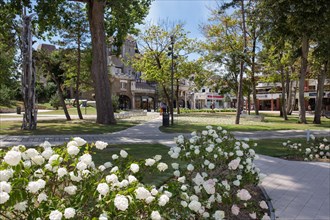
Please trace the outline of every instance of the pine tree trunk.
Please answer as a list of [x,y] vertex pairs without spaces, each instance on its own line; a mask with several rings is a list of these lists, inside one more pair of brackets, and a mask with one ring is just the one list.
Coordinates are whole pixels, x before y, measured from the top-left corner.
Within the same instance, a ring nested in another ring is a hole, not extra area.
[[110,84],[109,80],[107,62],[106,40],[105,31],[104,17],[105,1],[100,0],[98,1],[88,1],[88,15],[90,26],[91,35],[92,43],[92,62],[91,73],[94,83],[95,97],[96,103],[97,117],[96,122],[100,124],[116,124],[112,103]]
[[316,98],[316,102],[315,113],[313,123],[316,124],[321,124],[321,123],[322,103],[324,94],[324,86],[326,75],[326,74],[328,71],[328,67],[329,61],[325,61],[324,65],[324,69],[322,70],[318,76],[317,94]]
[[79,87],[80,83],[81,65],[81,43],[80,36],[78,36],[77,43],[77,50],[78,54],[77,61],[77,75],[75,91],[75,100],[77,107],[77,111],[79,118],[79,119],[83,119],[83,118],[80,107],[79,100]]
[[298,98],[299,116],[299,123],[303,123],[305,124],[307,123],[306,118],[306,112],[304,94],[304,90],[305,80],[307,72],[308,62],[309,40],[307,36],[307,35],[304,34],[302,40],[302,49],[301,66],[301,70],[299,76],[299,94]]
[[[235,124],[239,124],[240,122],[240,116],[242,108],[243,102],[243,95],[242,91],[243,85],[243,79],[244,65],[244,61],[245,57],[244,57],[241,58],[240,67],[240,73],[239,84],[237,102],[236,117]],[[241,0],[241,7],[242,21],[244,46],[243,51],[244,49],[244,53],[243,55],[245,56],[247,51],[246,52],[247,44],[246,28],[245,19],[245,15],[244,0]]]

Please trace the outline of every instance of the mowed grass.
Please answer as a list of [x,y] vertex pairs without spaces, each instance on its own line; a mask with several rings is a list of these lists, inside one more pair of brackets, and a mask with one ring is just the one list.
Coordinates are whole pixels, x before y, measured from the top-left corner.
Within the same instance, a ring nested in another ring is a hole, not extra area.
[[50,135],[73,134],[97,134],[110,133],[126,129],[139,123],[132,121],[117,121],[117,125],[104,125],[95,123],[95,120],[73,120],[69,121],[63,120],[42,120],[37,122],[37,129],[32,131],[28,130],[21,130],[22,121],[1,121],[1,127],[0,134],[3,135],[5,134],[10,135]]
[[[96,108],[92,107],[80,107],[80,108],[82,115],[96,115]],[[38,115],[64,115],[64,112],[62,108],[58,109],[60,110],[53,110],[45,112],[38,112]],[[77,109],[76,107],[67,108],[70,115],[78,115]]]
[[[293,143],[300,143],[304,145],[304,147],[307,143],[306,142],[306,138],[291,138],[289,139],[269,139],[255,140],[254,142],[258,144],[257,146],[253,148],[257,154],[267,155],[268,156],[284,158],[292,157],[296,156],[295,151],[291,150],[287,147],[283,146],[283,143],[288,141],[289,140]],[[300,158],[303,159],[305,158]]]
[[321,125],[312,124],[314,118],[310,117],[307,117],[308,124],[298,124],[298,115],[290,115],[289,120],[285,121],[277,115],[271,114],[263,114],[264,118],[264,121],[260,121],[252,119],[248,117],[241,117],[240,124],[236,125],[235,122],[235,113],[221,112],[219,113],[190,113],[175,115],[174,122],[174,126],[164,127],[160,127],[161,131],[171,133],[186,133],[198,130],[203,130],[208,125],[216,126],[220,126],[227,130],[232,131],[256,131],[279,130],[304,130],[308,129],[313,130],[321,130],[330,129],[330,120],[323,117]]

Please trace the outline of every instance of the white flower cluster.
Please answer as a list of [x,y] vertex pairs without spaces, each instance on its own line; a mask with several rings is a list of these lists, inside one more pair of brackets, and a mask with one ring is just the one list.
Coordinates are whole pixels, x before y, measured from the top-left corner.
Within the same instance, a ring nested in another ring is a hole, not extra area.
[[311,140],[309,142],[305,143],[292,143],[289,139],[288,141],[283,143],[283,147],[284,146],[290,149],[293,153],[293,154],[298,156],[304,158],[305,161],[309,161],[317,159],[323,159],[327,160],[330,159],[330,144],[326,138],[317,138],[313,135],[310,136]]
[[[231,216],[239,216],[241,211],[247,207],[255,207],[258,211],[249,214],[255,219],[260,218],[266,214],[253,199],[247,188],[244,188],[247,184],[254,185],[258,183],[264,175],[260,173],[260,170],[254,165],[253,161],[257,156],[254,150],[250,147],[248,138],[241,141],[236,140],[230,133],[220,127],[215,129],[211,126],[207,126],[201,133],[193,132],[190,138],[186,138],[181,135],[176,138],[177,146],[170,148],[169,155],[174,159],[179,159],[187,162],[185,166],[181,166],[177,163],[172,163],[173,174],[177,179],[179,186],[180,204],[182,208],[190,210],[189,215],[185,218],[198,218],[231,219]],[[219,211],[219,202],[224,209]],[[225,213],[225,210],[231,210],[231,213]],[[235,203],[225,203],[232,200]],[[238,197],[232,198],[233,194]]]

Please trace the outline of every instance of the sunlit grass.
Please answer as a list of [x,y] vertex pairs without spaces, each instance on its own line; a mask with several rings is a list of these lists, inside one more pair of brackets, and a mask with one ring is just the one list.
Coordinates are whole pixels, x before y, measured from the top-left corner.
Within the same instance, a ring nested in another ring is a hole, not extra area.
[[184,133],[199,130],[205,129],[205,126],[209,125],[216,126],[220,126],[230,131],[256,131],[279,130],[304,130],[308,129],[313,130],[321,130],[330,129],[330,120],[328,119],[322,118],[322,125],[312,124],[314,118],[310,117],[307,118],[308,124],[298,124],[298,116],[294,115],[289,116],[289,120],[285,121],[280,117],[276,115],[270,114],[263,114],[264,118],[264,121],[256,120],[246,117],[248,118],[241,117],[240,124],[236,125],[235,122],[235,116],[232,112],[231,114],[227,113],[192,113],[176,115],[174,119],[174,126],[166,127],[160,127],[161,131],[165,132],[174,133]]

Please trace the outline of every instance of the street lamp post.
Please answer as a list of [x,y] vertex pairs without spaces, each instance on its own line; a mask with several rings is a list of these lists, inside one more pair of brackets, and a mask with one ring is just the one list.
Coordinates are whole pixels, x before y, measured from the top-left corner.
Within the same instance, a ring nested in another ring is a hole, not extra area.
[[174,65],[174,44],[175,40],[173,35],[170,36],[171,42],[171,47],[168,49],[170,50],[169,55],[171,55],[171,98],[170,108],[171,122],[172,127],[174,123],[173,113],[174,97]]

